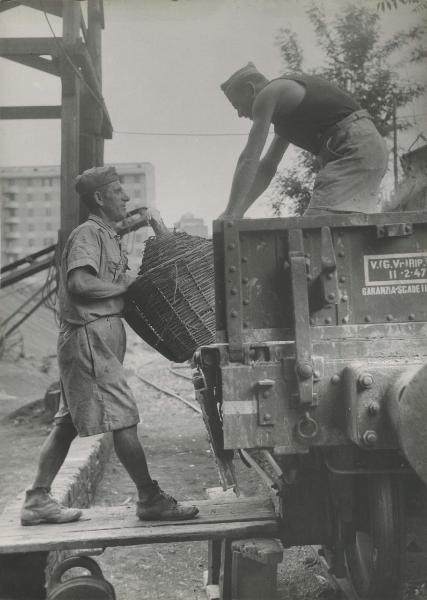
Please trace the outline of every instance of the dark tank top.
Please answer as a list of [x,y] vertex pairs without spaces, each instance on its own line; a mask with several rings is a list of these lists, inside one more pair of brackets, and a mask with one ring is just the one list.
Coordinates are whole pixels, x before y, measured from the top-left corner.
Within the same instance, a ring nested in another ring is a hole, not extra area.
[[273,115],[272,121],[275,129],[275,133],[283,137],[293,144],[315,154],[319,154],[322,144],[322,138],[327,129],[354,112],[361,109],[360,105],[349,95],[321,77],[302,74],[284,75],[277,79],[287,79],[295,81],[305,86],[306,93],[302,101],[292,113],[286,114],[278,108]]

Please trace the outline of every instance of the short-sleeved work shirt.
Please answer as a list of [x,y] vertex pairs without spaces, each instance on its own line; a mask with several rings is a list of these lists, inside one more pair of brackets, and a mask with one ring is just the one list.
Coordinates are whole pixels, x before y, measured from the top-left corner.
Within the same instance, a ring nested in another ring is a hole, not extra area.
[[120,315],[123,309],[124,301],[122,296],[97,300],[87,300],[69,292],[67,284],[68,275],[73,269],[81,267],[89,267],[101,280],[112,283],[117,282],[120,275],[125,272],[128,267],[126,254],[122,251],[119,237],[114,230],[99,217],[91,214],[87,220],[72,231],[64,247],[61,263],[61,273],[59,291],[59,301],[61,322],[77,325],[83,325],[102,317],[110,315]]

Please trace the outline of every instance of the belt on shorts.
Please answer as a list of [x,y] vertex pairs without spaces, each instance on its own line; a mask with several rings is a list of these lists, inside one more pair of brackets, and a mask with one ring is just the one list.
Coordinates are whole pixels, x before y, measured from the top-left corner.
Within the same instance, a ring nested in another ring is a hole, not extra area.
[[330,138],[334,136],[338,131],[347,125],[357,120],[366,118],[372,121],[372,118],[368,111],[364,109],[362,109],[352,113],[340,121],[328,128],[323,134],[319,134],[319,137],[323,145],[326,141]]

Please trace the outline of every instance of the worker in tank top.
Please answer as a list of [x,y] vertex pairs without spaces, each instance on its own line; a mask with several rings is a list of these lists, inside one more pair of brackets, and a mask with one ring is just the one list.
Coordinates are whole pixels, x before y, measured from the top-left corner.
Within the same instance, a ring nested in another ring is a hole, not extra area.
[[[362,109],[358,102],[348,94],[321,77],[299,73],[288,74],[270,81],[256,69],[252,62],[235,73],[220,87],[240,117],[250,118],[253,122],[246,145],[240,156],[235,170],[228,205],[221,217],[241,218],[254,202],[268,187],[289,144],[293,144],[316,155],[319,168],[315,181],[311,200],[304,214],[312,216],[334,212],[378,212],[377,191],[387,168],[388,152],[385,142],[377,130],[368,112]],[[275,134],[270,146],[262,157],[262,155],[272,123]]]

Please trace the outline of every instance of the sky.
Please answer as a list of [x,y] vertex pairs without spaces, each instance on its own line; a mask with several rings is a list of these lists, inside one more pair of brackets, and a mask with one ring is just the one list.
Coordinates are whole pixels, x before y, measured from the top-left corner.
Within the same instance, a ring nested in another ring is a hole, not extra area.
[[[251,60],[269,79],[279,75],[282,70],[278,49],[273,42],[279,27],[292,27],[298,34],[312,66],[321,59],[304,11],[306,2],[298,0],[104,0],[105,28],[103,35],[103,93],[114,128],[113,138],[105,143],[105,163],[151,162],[155,169],[156,204],[167,224],[172,224],[188,211],[210,223],[225,208],[237,159],[245,143],[251,121],[239,118],[218,87],[233,72]],[[1,121],[0,126],[0,166],[60,164],[60,138],[59,121]],[[0,105],[60,104],[60,84],[58,78],[0,58]],[[20,6],[0,14],[0,37],[50,36],[51,32],[42,12]],[[385,32],[393,32],[415,20],[407,8],[383,16]],[[331,17],[336,15],[346,0],[324,0],[322,4]],[[247,216],[268,216],[269,210],[265,200],[260,199]],[[48,17],[57,35],[61,36],[61,20],[52,16]],[[359,0],[358,3],[376,9],[377,0]],[[158,134],[224,134],[228,135],[158,135]],[[424,131],[427,136],[427,124],[424,120]]]

